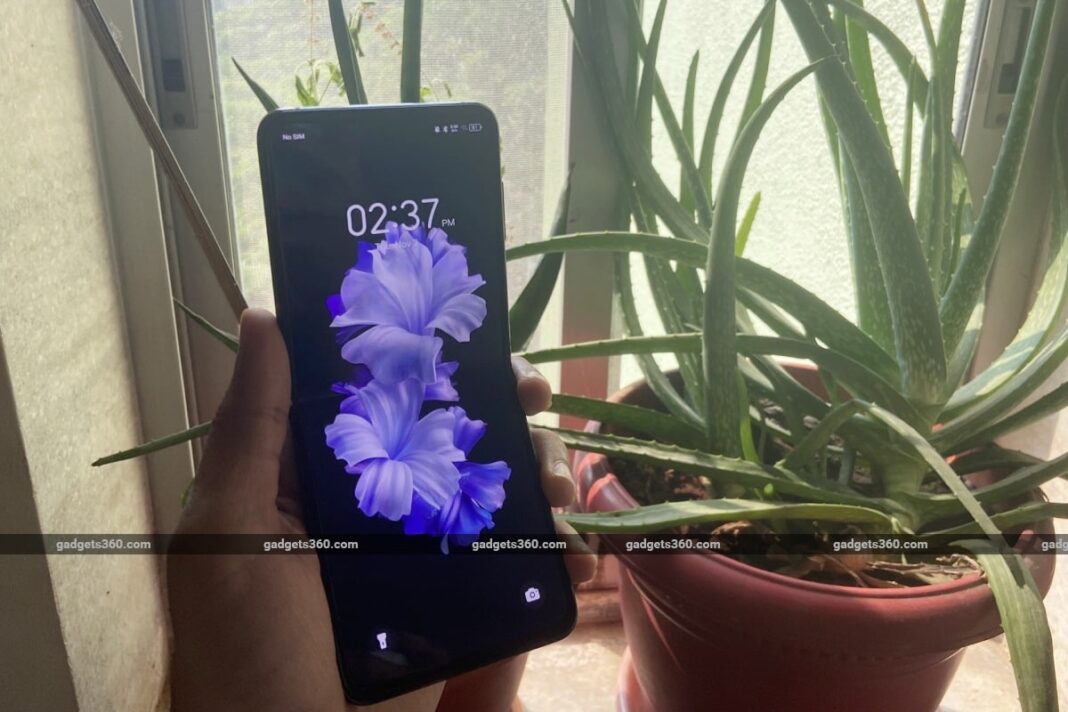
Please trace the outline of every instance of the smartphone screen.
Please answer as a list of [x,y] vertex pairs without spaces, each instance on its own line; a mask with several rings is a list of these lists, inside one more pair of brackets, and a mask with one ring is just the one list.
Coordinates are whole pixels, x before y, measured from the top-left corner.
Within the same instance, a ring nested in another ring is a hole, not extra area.
[[277,313],[290,355],[293,389],[291,422],[309,535],[357,540],[359,550],[319,552],[322,574],[331,608],[343,682],[350,700],[365,703],[378,701],[563,637],[575,623],[574,599],[560,553],[515,550],[473,552],[481,542],[552,538],[553,527],[510,364],[498,126],[490,110],[474,103],[278,111],[266,116],[258,136]]

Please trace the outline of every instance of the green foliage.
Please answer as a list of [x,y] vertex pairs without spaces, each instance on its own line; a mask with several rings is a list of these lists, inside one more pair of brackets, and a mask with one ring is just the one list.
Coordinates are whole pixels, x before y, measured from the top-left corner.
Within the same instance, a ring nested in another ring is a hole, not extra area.
[[341,0],[329,0],[328,4],[331,26],[338,62],[336,66],[341,76],[340,84],[344,91],[350,104],[367,104],[368,100],[360,72],[358,61],[359,29],[362,18],[362,9],[355,16],[355,28],[353,18],[346,18]]
[[[622,59],[608,32],[607,0],[591,0],[576,7],[588,17],[571,18],[578,54],[598,93],[605,119],[632,188],[633,231],[563,235],[509,251],[509,259],[595,249],[616,252],[616,290],[626,337],[528,353],[533,362],[625,354],[636,355],[647,381],[670,415],[563,397],[556,411],[596,419],[646,438],[560,431],[570,447],[706,477],[713,485],[741,487],[742,498],[655,504],[626,512],[569,516],[584,531],[645,531],[697,523],[759,518],[847,521],[873,532],[888,524],[921,535],[987,536],[964,545],[980,557],[1001,611],[1026,710],[1054,710],[1052,677],[1048,631],[1030,576],[1004,544],[1002,528],[1068,512],[1068,504],[1013,501],[1068,470],[1068,457],[1044,463],[989,444],[998,438],[1068,405],[1068,382],[1036,400],[1031,397],[1068,358],[1068,331],[1059,320],[1068,301],[1068,187],[1068,154],[1055,141],[1054,232],[1046,274],[1025,325],[994,363],[962,385],[973,356],[982,314],[981,294],[1003,231],[1033,117],[1054,2],[1038,0],[1013,106],[987,200],[976,211],[951,128],[964,1],[947,0],[935,29],[922,2],[916,3],[932,61],[924,68],[906,44],[856,0],[784,0],[781,5],[814,68],[830,153],[839,180],[859,323],[850,323],[822,300],[779,274],[741,258],[756,208],[738,217],[745,167],[763,125],[786,90],[813,68],[804,68],[765,98],[776,2],[763,5],[724,72],[699,147],[695,146],[693,93],[699,59],[692,59],[679,121],[659,82],[655,66],[666,3],[659,2],[648,38],[630,10],[632,58]],[[873,43],[885,49],[907,85],[906,129],[900,147],[891,144],[872,58]],[[718,176],[713,175],[713,157],[727,99],[754,42],[757,46],[742,117]],[[667,334],[645,337],[631,285],[629,255],[639,255],[649,270],[651,293]],[[655,108],[671,141],[680,167],[676,194],[652,167],[650,138]],[[787,454],[776,466],[751,461],[750,431],[771,426]],[[774,360],[786,356],[816,365],[827,392],[813,393]],[[998,483],[970,492],[960,476],[987,466],[1014,470]],[[651,356],[671,352],[680,362],[681,388],[673,386]],[[620,61],[637,61],[641,69],[637,87],[622,86]],[[782,408],[781,421],[769,426],[760,411],[765,398]],[[1054,110],[1059,125],[1068,111],[1068,80]],[[873,482],[861,486],[852,475],[861,466]],[[884,521],[851,509],[854,505],[883,513]],[[703,366],[696,376],[687,369],[696,357]],[[913,165],[913,135],[921,148]]]

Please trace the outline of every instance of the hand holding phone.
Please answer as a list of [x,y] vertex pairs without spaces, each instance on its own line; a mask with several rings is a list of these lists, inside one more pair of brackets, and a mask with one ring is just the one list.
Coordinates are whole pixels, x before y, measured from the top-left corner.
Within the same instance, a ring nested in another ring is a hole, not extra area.
[[[168,557],[167,587],[174,638],[171,681],[173,710],[261,710],[274,708],[328,710],[346,709],[336,662],[333,628],[315,553],[295,553],[280,555],[177,555]],[[290,389],[287,353],[273,316],[259,309],[244,314],[240,331],[241,349],[227,398],[215,421],[188,506],[184,510],[178,533],[248,533],[300,535],[305,533],[292,451],[286,446]],[[534,431],[543,487],[553,506],[566,506],[573,491],[550,473],[563,445],[546,431]],[[549,385],[521,361],[517,366],[518,396],[529,413],[543,408],[548,402]],[[574,582],[592,575],[592,555],[568,555],[567,564]],[[435,700],[405,699],[406,710],[434,709]]]

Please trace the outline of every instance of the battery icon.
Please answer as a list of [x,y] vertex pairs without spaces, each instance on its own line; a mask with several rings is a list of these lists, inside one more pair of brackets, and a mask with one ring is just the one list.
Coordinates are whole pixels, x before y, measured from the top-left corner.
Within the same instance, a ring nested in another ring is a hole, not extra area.
[[467,130],[473,133],[482,131],[482,124],[478,123],[471,123],[467,125]]

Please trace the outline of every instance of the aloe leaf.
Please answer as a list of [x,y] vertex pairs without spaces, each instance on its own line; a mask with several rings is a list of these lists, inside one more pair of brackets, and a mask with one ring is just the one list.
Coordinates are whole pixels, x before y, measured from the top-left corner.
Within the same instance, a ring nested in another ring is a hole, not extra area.
[[898,368],[892,357],[869,336],[833,308],[804,288],[770,269],[740,257],[736,262],[737,275],[740,286],[750,290],[779,306],[782,310],[794,317],[814,337],[825,343],[828,347],[864,364],[887,380],[897,381],[899,377]]
[[726,68],[717,88],[703,134],[698,164],[702,185],[711,193],[713,163],[715,146],[727,101],[738,72],[754,40],[764,25],[775,13],[775,0],[766,0],[764,5],[740,42]]
[[762,24],[748,89],[739,120],[737,132],[734,142],[736,143],[745,125],[756,111],[763,101],[770,67],[771,56],[774,38],[775,16],[774,2],[770,2],[773,7],[768,17]]
[[[1031,493],[1045,483],[1068,474],[1068,453],[1049,461],[1038,461],[1033,464],[1021,467],[1009,475],[990,485],[969,492],[969,496],[984,505],[996,505]],[[927,524],[962,514],[963,502],[954,494],[925,495],[922,506],[923,510],[922,521]],[[1026,455],[1012,451],[1004,451],[1000,453],[996,451],[982,459],[990,460],[993,466],[1013,467],[1014,462],[1025,463]],[[980,463],[969,463],[966,469],[962,467],[961,472],[968,470],[975,471]]]
[[[739,336],[739,348],[773,386],[754,382],[751,366],[740,365],[748,381],[770,397],[775,397],[788,416],[797,421],[790,424],[790,431],[798,439],[808,432],[800,417],[805,414],[821,420],[828,414],[829,407],[795,380],[775,362],[763,356],[765,352],[784,352],[802,358],[814,356],[827,363],[823,356],[828,351],[781,347],[776,349],[773,342],[761,342],[759,337]],[[632,336],[619,339],[585,342],[520,354],[533,364],[584,358],[632,355],[648,358],[650,354],[661,353],[679,354],[700,351],[700,333],[658,336]],[[865,454],[877,461],[900,460],[903,455],[901,449],[877,433],[873,433],[861,422],[851,421],[843,426],[840,435],[864,450]],[[854,364],[842,370],[857,380],[869,379],[873,382],[880,382],[877,376],[865,374],[862,366]],[[842,366],[842,356],[835,354],[829,368]],[[676,400],[679,396],[669,384],[665,384]],[[664,378],[662,372],[649,370],[660,378]],[[654,388],[658,397],[666,404],[666,399]],[[692,423],[696,419],[680,416]],[[697,418],[696,427],[704,427]],[[890,389],[890,385],[883,382],[883,388]]]
[[960,474],[967,474],[987,470],[1004,469],[1013,470],[1042,463],[1041,459],[1027,453],[1002,447],[993,443],[986,443],[984,446],[954,458],[953,463],[954,470]]
[[[887,410],[877,405],[869,405],[867,411],[873,417],[881,421],[916,453],[939,477],[948,488],[957,501],[979,526],[983,532],[996,542],[1003,541],[1001,532],[979,502],[960,477],[922,435],[906,422]],[[908,492],[915,493],[918,489],[923,473],[921,469],[913,481],[900,481],[888,478],[884,475],[885,485],[889,494]]]
[[[663,328],[669,333],[677,333],[694,330],[697,319],[694,304],[699,298],[700,287],[695,270],[678,264],[677,271],[672,269],[670,262],[643,255],[648,285]],[[678,353],[676,357],[683,384],[683,399],[699,417],[703,417],[702,408],[704,404],[696,401],[695,396],[704,390],[698,354]],[[615,259],[617,272],[626,280],[618,282],[620,298],[627,296],[629,304],[623,311],[628,327],[639,321],[630,281],[631,260],[625,255],[617,255]],[[630,190],[634,223],[639,231],[655,232],[657,227],[655,217],[646,215],[641,204],[641,200],[636,191]],[[685,288],[681,277],[685,277],[691,285],[689,289]],[[638,333],[634,328],[628,328],[628,333]],[[638,361],[648,360],[643,355]]]
[[[698,49],[693,55],[688,70],[685,88],[682,115],[682,134],[692,154],[695,152],[694,131],[695,95],[700,53]],[[680,202],[685,209],[692,213],[695,209],[694,199],[689,187],[685,173],[680,176]]]
[[[647,127],[641,123],[645,118],[641,92],[648,76],[648,88],[655,100],[665,128],[693,198],[699,224],[703,227],[710,225],[712,212],[711,201],[701,181],[691,148],[691,142],[687,141],[655,67],[656,47],[652,47],[652,41],[647,45],[641,29],[641,21],[634,2],[626,3],[630,29],[639,50],[644,58],[643,74],[638,96],[639,136],[642,140],[649,139],[646,150],[651,156],[651,127],[646,134]],[[653,31],[658,33],[656,40],[659,44],[659,27],[654,19]],[[666,0],[662,0],[663,6],[658,9],[658,17],[662,17],[661,13],[666,4]],[[678,207],[686,213],[685,209],[679,202]]]
[[847,488],[828,481],[817,485],[798,481],[793,477],[774,467],[705,452],[618,436],[554,428],[546,428],[557,433],[567,447],[585,452],[601,453],[614,457],[659,467],[679,469],[694,475],[705,475],[719,483],[736,484],[757,490],[771,484],[776,492],[814,502],[846,504],[875,508],[893,507],[892,503],[882,499],[858,495]]
[[[663,327],[669,333],[677,333],[694,330],[697,319],[692,304],[699,299],[700,288],[695,269],[685,270],[680,264],[678,273],[672,269],[669,262],[644,254],[643,261],[647,275],[647,282]],[[694,397],[704,390],[699,358],[696,354],[681,353],[676,355],[684,387],[685,401],[703,418],[703,403]],[[635,225],[639,231],[650,232],[656,229],[656,218],[646,217],[637,193],[631,190],[632,213]],[[617,259],[618,270],[627,276],[629,286],[630,259]],[[683,285],[679,275],[685,275],[695,286],[688,291]]]
[[[982,319],[985,312],[985,305],[980,301],[966,330],[947,364],[947,403],[953,399],[952,394],[958,390],[973,363],[974,355],[977,348],[982,329]],[[940,417],[940,422],[945,422],[953,417],[945,407]]]
[[403,13],[400,82],[400,102],[405,103],[419,103],[421,99],[421,39],[423,8],[423,0],[405,0]]
[[868,213],[852,161],[845,151],[840,151],[841,174],[843,187],[844,207],[849,244],[855,300],[859,327],[886,353],[892,352],[894,347],[893,324],[885,284],[879,262]]
[[707,250],[706,246],[687,240],[648,233],[615,231],[573,233],[546,240],[511,247],[506,250],[506,259],[511,260],[543,254],[581,250],[620,252],[635,252],[650,255],[661,259],[677,261],[694,267],[703,266]]
[[[1048,518],[1068,518],[1068,504],[1062,503],[1038,502],[1031,502],[1007,511],[991,515],[991,520],[1003,531],[1008,531],[1016,527],[1035,523]],[[981,534],[973,522],[969,522],[958,526],[921,532],[922,537],[933,540],[944,541],[949,538]]]
[[685,447],[699,447],[702,441],[702,431],[681,421],[670,414],[647,408],[632,405],[607,402],[602,400],[562,394],[554,394],[549,412],[575,416],[641,434],[663,443],[679,445]]
[[700,334],[687,334],[658,335],[650,336],[630,336],[622,338],[574,343],[552,348],[522,353],[520,355],[532,364],[584,358],[661,353],[699,353],[701,348]]
[[894,385],[882,378],[867,366],[831,349],[827,349],[808,341],[801,341],[777,337],[739,334],[737,338],[737,351],[746,355],[768,355],[785,356],[810,360],[820,366],[821,370],[834,376],[850,391],[863,399],[877,401],[913,425],[922,423],[922,417],[905,397],[899,393]]
[[328,7],[332,32],[338,61],[338,65],[342,75],[344,87],[349,104],[356,105],[368,104],[368,99],[363,84],[356,53],[353,43],[343,5],[342,0],[329,0]]
[[977,500],[985,504],[994,504],[1005,501],[1014,497],[1031,493],[1043,484],[1068,473],[1068,453],[1051,460],[1042,462],[1020,469],[990,485],[975,490],[974,495]]
[[[636,103],[636,119],[640,138],[645,149],[651,153],[652,139],[652,107],[657,75],[655,66],[666,7],[668,0],[659,0],[647,44],[643,39],[639,44],[638,50],[642,58],[642,72],[639,82]],[[637,16],[637,9],[631,0],[624,0],[632,25],[637,24],[637,35],[641,35],[640,20]]]
[[941,282],[940,293],[944,294],[959,263],[960,251],[964,235],[964,226],[969,208],[969,197],[966,190],[960,190],[953,214],[953,223],[950,243],[947,249],[947,258],[943,272]]
[[941,450],[955,452],[967,450],[994,440],[1000,437],[1018,430],[1032,423],[1059,412],[1068,406],[1068,382],[1065,382],[1027,406],[1000,420],[984,427],[980,427],[969,434],[945,443],[937,440],[934,442]]
[[737,296],[740,303],[774,332],[779,336],[801,340],[807,338],[779,307],[757,294],[741,287],[737,292]]
[[[836,352],[806,341],[739,333],[736,338],[737,352],[747,356],[779,355],[810,360],[832,373],[846,386],[864,398],[878,400],[910,420],[915,421],[920,417],[907,401],[894,390],[894,386],[873,372],[866,366]],[[692,353],[701,350],[701,333],[658,336],[632,337],[579,343],[521,354],[531,363],[539,363],[584,358],[657,353]]]
[[941,288],[946,261],[953,240],[952,221],[956,194],[953,190],[953,160],[957,148],[952,132],[952,110],[959,45],[964,8],[964,0],[948,0],[944,4],[937,48],[931,57],[935,67],[931,84],[934,88],[928,96],[928,101],[932,108],[928,113],[927,119],[930,126],[930,154],[921,166],[930,171],[930,190],[924,194],[922,179],[920,199],[923,206],[925,197],[930,196],[926,235],[921,226],[921,236],[926,236],[927,256],[932,282]]
[[278,104],[261,85],[251,78],[235,58],[231,58],[233,63],[241,76],[268,113],[279,108]]
[[[895,380],[899,377],[896,364],[871,338],[827,304],[797,284],[767,268],[742,258],[735,258],[739,285],[776,304],[806,326],[812,334],[830,347],[860,362],[887,379]],[[511,260],[544,254],[582,250],[642,253],[692,266],[704,266],[707,248],[689,241],[650,233],[607,231],[571,234],[508,248],[506,258]]]
[[741,405],[738,411],[736,425],[739,435],[741,451],[741,457],[751,462],[761,462],[761,457],[757,449],[753,436],[750,412],[754,407],[749,397],[745,378],[739,368],[736,372],[736,385],[738,396],[738,401]]
[[559,518],[571,524],[577,531],[608,534],[634,534],[669,530],[676,527],[721,522],[775,520],[796,520],[852,523],[860,525],[872,525],[876,531],[892,531],[895,525],[893,518],[873,508],[835,504],[790,503],[724,498],[668,502],[612,512],[562,514]]
[[935,37],[932,23],[928,12],[926,6],[925,0],[914,0],[921,23],[925,38],[932,61],[936,61],[937,51],[937,42]]
[[[668,263],[645,256],[644,261],[647,273],[647,280],[664,329],[669,333],[693,332],[695,320],[692,315],[688,326],[680,312],[679,305],[689,308],[689,300],[682,287],[677,276]],[[704,389],[703,375],[699,354],[681,353],[677,357],[680,373],[683,379],[686,398],[699,416],[704,416],[704,402],[697,397]]]
[[1017,554],[982,540],[970,540],[959,543],[974,553],[983,569],[996,602],[1014,670],[1022,712],[1056,712],[1058,705],[1052,636],[1041,594],[1028,568]]
[[935,76],[932,82],[925,109],[925,119],[922,129],[916,208],[916,221],[917,229],[926,252],[929,248],[932,232],[937,221],[934,216],[936,197],[934,193],[934,166],[936,162],[934,155],[934,144],[941,139],[937,137],[943,118],[937,100],[940,94]]
[[[681,396],[656,362],[654,358],[646,353],[637,356],[639,367],[651,389],[668,411],[687,424],[703,429],[703,421],[690,404]],[[633,338],[641,338],[643,333],[635,302],[630,276],[629,255],[617,253],[614,257],[614,286],[620,309],[624,331]],[[701,246],[678,239],[678,242],[696,247]]]
[[955,94],[958,60],[966,0],[944,0],[938,39],[937,54],[932,57],[937,64],[937,73],[943,96],[942,101],[946,118],[946,125],[951,128],[953,104]]
[[909,70],[906,81],[905,116],[901,151],[900,172],[903,191],[907,199],[911,197],[911,182],[914,121],[914,109],[913,104],[914,100],[917,68],[914,63]]
[[761,192],[756,192],[750,200],[750,202],[739,224],[735,241],[734,253],[736,257],[742,257],[759,208],[761,200]]
[[913,100],[921,111],[926,101],[929,83],[925,74],[919,69],[915,56],[904,42],[881,21],[852,0],[826,0],[830,4],[851,20],[862,27],[880,43],[903,77],[907,80],[911,67],[915,67],[915,81]]
[[211,336],[235,353],[237,353],[239,348],[239,342],[237,336],[218,328],[204,317],[176,299],[173,299],[174,304],[183,312],[195,323]]
[[735,456],[741,453],[741,443],[736,424],[743,405],[738,401],[735,310],[735,255],[738,203],[745,171],[760,134],[775,109],[793,87],[816,69],[815,63],[794,73],[770,94],[749,119],[734,144],[719,183],[709,245],[704,296],[703,342],[705,414],[709,448],[714,452]]
[[[1068,287],[1065,274],[1057,272],[1051,265],[1027,320],[1014,339],[986,369],[954,392],[943,411],[943,420],[947,421],[958,417],[998,391],[1037,359],[1050,356],[1048,348],[1051,342],[1068,337],[1068,332],[1059,327],[1058,318],[1061,307],[1057,303],[1068,296],[1065,292]],[[1068,252],[1062,246],[1061,253],[1055,262],[1068,261]],[[968,329],[975,330],[974,322]]]
[[[830,61],[822,64],[816,73],[821,92],[836,123],[843,143],[852,160],[868,214],[890,305],[896,353],[905,394],[930,415],[943,396],[946,362],[935,294],[929,278],[923,252],[907,199],[904,195],[893,160],[846,69],[840,62]],[[834,30],[819,21],[814,10],[826,7],[810,2],[787,2],[784,6],[811,61],[834,55],[835,51],[826,33]]]
[[[611,43],[602,33],[592,39],[580,30],[575,18],[566,2],[561,2],[576,41],[576,53],[593,80],[604,105],[605,115],[615,132],[627,131],[628,127],[619,121],[620,114],[613,110],[613,100],[618,104],[621,92],[614,69],[608,72],[609,79],[606,83],[599,77],[597,59]],[[677,393],[652,357],[640,355],[637,360],[650,386],[671,412],[689,422],[700,423],[700,418]],[[616,255],[614,259],[617,297],[620,301],[624,327],[631,334],[642,335],[630,281],[629,264],[626,255]],[[660,202],[662,211],[667,210],[669,225],[674,223],[671,213],[678,206],[653,169],[647,155],[637,156],[637,164],[631,163],[630,168],[638,174],[639,190],[644,178],[647,185],[646,196],[652,194],[654,203]],[[703,240],[707,237],[699,230],[690,217],[685,217],[683,231],[690,240]],[[623,139],[621,153],[634,146],[631,140]],[[638,208],[635,215],[644,219],[644,212]],[[614,66],[614,57],[607,60],[608,66]],[[597,27],[597,18],[591,18],[590,22]],[[509,258],[520,257],[523,253],[517,253]],[[588,13],[592,6],[584,5]],[[604,249],[598,245],[594,249]]]
[[815,426],[778,465],[784,469],[798,471],[809,465],[819,450],[826,446],[832,436],[854,415],[864,410],[860,404],[854,401],[848,401],[833,408],[824,419]]
[[987,194],[979,213],[975,228],[941,304],[940,311],[946,346],[951,349],[955,347],[982,292],[1000,241],[1009,206],[1014,195],[1029,134],[1055,6],[1055,0],[1038,0],[1010,114]]
[[1006,415],[1020,404],[1044,383],[1068,357],[1068,327],[1060,332],[1060,338],[1054,340],[1031,361],[975,405],[947,422],[936,434],[937,442],[951,443],[969,436],[976,430]]
[[[1058,204],[1068,205],[1068,185],[1065,181],[1065,172],[1068,168],[1068,157],[1060,143],[1059,133],[1055,130],[1055,174],[1053,184],[1054,217],[1050,248],[1051,258],[1031,308],[1023,324],[1012,341],[986,370],[956,392],[946,407],[954,415],[989,394],[1005,382],[1056,336],[1061,325],[1061,316],[1068,302],[1068,240],[1064,240],[1064,231],[1068,226],[1060,224]],[[1054,118],[1054,126],[1063,126],[1068,118],[1068,77],[1061,86]]]
[[[845,16],[845,37],[848,49],[848,57],[858,89],[885,143],[890,146],[890,141],[886,126],[873,67],[867,30],[857,21]],[[857,6],[863,6],[863,0],[853,0]]]
[[[512,349],[523,349],[528,345],[547,307],[557,282],[563,259],[563,253],[552,253],[542,257],[531,278],[524,287],[509,311],[509,325]],[[569,213],[572,182],[572,170],[569,170],[557,204],[556,211],[550,230],[550,237],[561,235],[566,231]]]
[[[1053,135],[1054,161],[1054,182],[1052,201],[1052,229],[1050,253],[1055,255],[1062,252],[1066,234],[1068,234],[1068,147],[1065,143],[1061,131],[1054,130]],[[1064,76],[1059,88],[1053,118],[1053,127],[1064,127],[1068,121],[1068,75]]]
[[691,217],[663,182],[653,166],[649,155],[642,146],[631,108],[627,103],[618,73],[614,48],[609,37],[603,2],[589,8],[601,14],[591,18],[589,32],[580,31],[565,1],[565,9],[576,41],[577,53],[591,76],[591,81],[601,98],[605,119],[611,130],[618,153],[638,188],[644,201],[674,234],[701,243],[707,242],[707,233]]
[[194,426],[186,430],[149,441],[130,449],[114,453],[96,460],[92,464],[93,468],[135,458],[181,444],[207,435],[211,427],[211,421]]
[[[800,331],[796,323],[778,307],[762,297],[746,289],[740,289],[737,293],[739,302],[749,313],[749,321],[752,325],[752,318],[758,319],[776,335],[791,339],[805,341],[813,341],[809,335]],[[756,327],[745,329],[742,333],[757,333]]]
[[309,107],[318,105],[318,100],[307,89],[301,77],[298,74],[294,79],[295,88],[298,100],[302,107]]

